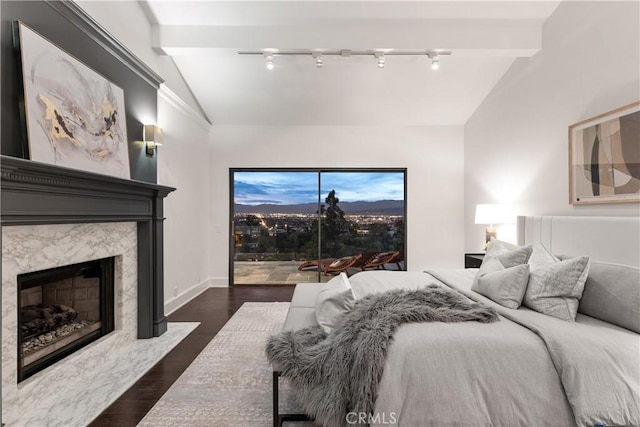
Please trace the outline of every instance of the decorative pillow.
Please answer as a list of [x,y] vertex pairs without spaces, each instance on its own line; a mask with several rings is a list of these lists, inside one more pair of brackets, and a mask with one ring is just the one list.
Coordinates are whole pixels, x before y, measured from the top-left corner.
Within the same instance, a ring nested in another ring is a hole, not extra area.
[[502,252],[512,250],[519,248],[519,246],[505,241],[499,240],[494,237],[491,237],[489,244],[487,248],[487,254],[491,251],[495,251],[497,250]]
[[520,264],[506,269],[497,257],[490,259],[482,265],[483,272],[474,283],[471,289],[489,298],[495,302],[507,308],[513,309],[517,309],[521,304],[526,291],[529,278],[529,264]]
[[640,269],[629,266],[597,262],[592,262],[584,288],[583,294],[578,307],[578,312],[628,329],[640,334]]
[[356,299],[348,278],[345,272],[332,279],[325,284],[318,294],[315,301],[315,313],[317,322],[321,329],[327,334],[331,333],[337,317],[346,312],[350,311],[354,306]]
[[579,301],[582,295],[589,270],[590,262],[588,257],[580,257],[568,259],[562,261],[548,252],[543,246],[539,245],[534,249],[529,261],[530,269],[529,283],[524,298],[523,305],[542,313],[567,321],[575,321]]
[[532,246],[518,246],[505,242],[494,239],[491,239],[484,258],[479,270],[476,275],[472,286],[472,290],[476,290],[478,283],[478,279],[484,274],[497,271],[495,264],[493,262],[494,259],[499,261],[500,266],[506,269],[519,265],[527,263],[532,252]]
[[522,264],[526,264],[532,252],[532,246],[518,246],[500,240],[492,239],[490,242],[483,260],[483,264],[493,258],[498,258],[504,267],[507,268]]

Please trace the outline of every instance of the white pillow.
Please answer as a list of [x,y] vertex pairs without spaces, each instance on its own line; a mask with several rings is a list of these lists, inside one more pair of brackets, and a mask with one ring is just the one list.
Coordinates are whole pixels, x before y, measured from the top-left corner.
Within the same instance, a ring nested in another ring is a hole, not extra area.
[[494,258],[498,258],[504,268],[509,268],[517,265],[526,264],[530,257],[533,249],[531,246],[519,246],[495,239],[492,238],[486,252],[481,269],[487,261],[489,261]]
[[[506,269],[527,263],[532,253],[532,246],[519,246],[497,240],[492,238],[488,247],[482,263],[473,281],[472,290],[478,291],[478,280],[484,275],[498,270],[497,265]],[[519,273],[520,279],[522,277]],[[526,289],[526,282],[524,285]]]
[[519,246],[505,241],[499,240],[492,236],[489,243],[487,246],[487,253],[491,253],[489,252],[497,250],[500,252],[503,252],[513,250],[519,248]]
[[529,278],[529,264],[521,264],[505,268],[497,257],[482,263],[483,272],[474,283],[471,289],[489,298],[495,302],[505,307],[512,309],[517,309],[521,304],[526,291]]
[[343,272],[326,283],[317,295],[315,302],[315,315],[318,324],[323,331],[328,334],[332,332],[336,320],[340,315],[349,311],[353,308],[356,300],[355,295],[349,282],[347,275]]
[[542,313],[571,322],[575,321],[578,305],[583,293],[590,266],[590,261],[588,257],[580,257],[568,259],[562,261],[548,252],[543,246],[537,245],[534,249],[529,261],[530,269],[529,281],[523,302],[523,305]]

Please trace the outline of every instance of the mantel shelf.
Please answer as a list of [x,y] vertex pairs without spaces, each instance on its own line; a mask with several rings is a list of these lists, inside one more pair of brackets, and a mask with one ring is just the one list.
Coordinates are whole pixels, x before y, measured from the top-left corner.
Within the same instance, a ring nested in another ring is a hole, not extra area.
[[159,219],[154,212],[153,204],[155,200],[164,198],[176,188],[144,182],[124,179],[57,166],[8,156],[0,156],[2,194],[2,225],[70,223],[133,221]]

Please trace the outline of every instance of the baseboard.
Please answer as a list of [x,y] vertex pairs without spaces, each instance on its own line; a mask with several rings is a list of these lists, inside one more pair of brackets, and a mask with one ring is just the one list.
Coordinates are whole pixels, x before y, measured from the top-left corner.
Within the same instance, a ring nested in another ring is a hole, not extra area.
[[204,280],[200,283],[187,290],[175,297],[165,303],[164,306],[165,316],[169,315],[196,297],[210,287],[229,287],[229,282],[227,277],[212,277]]
[[229,278],[227,277],[214,277],[209,279],[210,282],[209,287],[229,287]]
[[210,281],[213,280],[209,278],[201,282],[168,301],[164,305],[165,317],[178,309],[190,301],[211,286]]

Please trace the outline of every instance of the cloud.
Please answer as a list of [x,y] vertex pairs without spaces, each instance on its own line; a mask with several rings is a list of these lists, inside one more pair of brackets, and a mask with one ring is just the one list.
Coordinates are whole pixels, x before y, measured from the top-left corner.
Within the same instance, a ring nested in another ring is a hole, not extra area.
[[[261,172],[234,172],[234,203],[250,204],[254,205],[263,203],[282,204],[316,203],[318,199],[318,172]],[[355,172],[322,172],[321,177],[321,199],[323,200],[332,189],[336,190],[337,197],[346,202],[363,201],[394,200],[404,200],[404,174],[400,172]]]
[[235,172],[234,177],[234,202],[253,205],[264,203],[268,199],[268,203],[285,205],[292,204],[317,202],[317,172]]
[[322,174],[322,196],[326,197],[330,190],[335,189],[337,197],[341,200],[350,202],[361,201],[396,200],[404,200],[404,174],[400,172],[326,172]]

